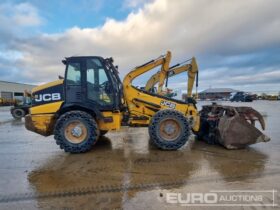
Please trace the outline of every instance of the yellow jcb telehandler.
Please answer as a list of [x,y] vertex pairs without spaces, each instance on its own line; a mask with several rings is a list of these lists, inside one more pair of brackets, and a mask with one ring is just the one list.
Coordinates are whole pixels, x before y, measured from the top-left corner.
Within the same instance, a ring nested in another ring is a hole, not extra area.
[[[122,83],[119,77],[118,71],[113,64],[113,58],[104,58],[97,56],[81,56],[69,57],[62,61],[66,66],[65,75],[64,79],[45,84],[37,87],[32,90],[32,106],[30,109],[30,114],[25,117],[25,125],[27,129],[45,136],[54,135],[57,144],[67,152],[76,153],[87,152],[96,143],[100,135],[104,135],[107,131],[114,130],[119,130],[121,126],[148,126],[150,138],[155,145],[160,148],[166,150],[176,150],[183,146],[187,141],[192,132],[199,134],[200,131],[205,135],[212,135],[211,130],[203,132],[200,126],[200,116],[194,103],[188,101],[186,102],[169,98],[140,89],[132,85],[134,79],[156,67],[161,66],[161,72],[168,72],[171,56],[171,52],[166,54],[137,67],[127,74]],[[190,84],[194,83],[195,77],[190,77]],[[165,79],[166,74],[162,74],[161,82]],[[262,134],[257,137],[265,136]],[[256,128],[250,124],[251,127]]]

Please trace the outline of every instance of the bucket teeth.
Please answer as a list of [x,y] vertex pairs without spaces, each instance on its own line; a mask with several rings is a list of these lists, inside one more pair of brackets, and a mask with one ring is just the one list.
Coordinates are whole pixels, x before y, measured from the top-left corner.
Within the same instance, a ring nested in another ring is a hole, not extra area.
[[253,126],[255,121],[259,121],[263,131],[264,129],[265,131],[265,124],[263,116],[257,111],[254,109],[250,107],[236,107],[238,113],[242,116],[247,120],[251,121],[252,125],[253,123]]

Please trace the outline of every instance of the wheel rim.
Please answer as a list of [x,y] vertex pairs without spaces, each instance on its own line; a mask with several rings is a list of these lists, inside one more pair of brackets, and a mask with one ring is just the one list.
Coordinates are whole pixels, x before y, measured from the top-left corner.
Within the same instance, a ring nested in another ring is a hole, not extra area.
[[172,119],[165,119],[161,121],[159,127],[160,128],[159,130],[160,136],[164,139],[168,141],[173,141],[175,140],[180,136],[181,132],[181,128],[179,124],[176,120]]
[[81,121],[75,120],[70,122],[66,125],[64,134],[65,134],[66,139],[70,142],[74,144],[78,144],[81,143],[86,140],[87,134],[88,132],[86,127]]
[[23,112],[20,110],[15,110],[14,113],[16,117],[22,117],[23,116]]

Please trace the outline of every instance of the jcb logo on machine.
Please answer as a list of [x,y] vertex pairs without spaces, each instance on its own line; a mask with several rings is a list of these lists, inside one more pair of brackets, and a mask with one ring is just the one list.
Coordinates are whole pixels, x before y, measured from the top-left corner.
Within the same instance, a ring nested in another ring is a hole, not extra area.
[[168,108],[175,109],[176,108],[176,104],[171,102],[162,100],[160,104],[160,105],[170,107]]
[[53,93],[51,94],[43,94],[35,95],[35,100],[36,102],[40,102],[45,101],[45,102],[52,101],[57,101],[61,100],[61,94],[59,93]]

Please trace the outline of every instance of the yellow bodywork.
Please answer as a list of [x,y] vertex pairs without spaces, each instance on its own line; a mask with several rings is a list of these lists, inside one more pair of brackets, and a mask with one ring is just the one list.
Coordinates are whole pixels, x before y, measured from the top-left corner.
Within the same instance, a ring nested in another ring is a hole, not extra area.
[[[33,107],[30,110],[30,115],[27,116],[29,122],[25,122],[28,128],[26,129],[34,131],[37,133],[41,133],[39,134],[46,136],[53,134],[53,129],[56,121],[55,114],[60,108],[63,102],[64,101],[59,101],[61,102],[56,102]],[[116,130],[120,129],[122,117],[122,113],[120,112],[115,112],[105,111],[107,112],[102,112],[103,117],[112,117],[112,122],[105,122],[102,120],[98,120],[97,123],[100,130]]]
[[102,120],[97,121],[98,126],[100,130],[119,130],[121,126],[122,114],[121,112],[115,112],[117,113],[113,112],[115,113],[108,111],[104,112],[102,112],[102,115],[105,117],[111,117],[113,118],[112,122],[105,122]]
[[[162,104],[162,101],[168,102],[165,104],[173,104],[175,105],[174,110],[180,111],[182,113],[187,117],[192,117],[194,122],[193,127],[194,132],[199,130],[199,118],[200,120],[199,114],[195,107],[193,105],[189,105],[182,103],[177,103],[171,100],[165,99],[163,99],[159,97],[152,96],[146,93],[141,92],[135,88],[133,87],[128,87],[130,86],[124,88],[124,92],[127,93],[125,97],[126,97],[127,103],[131,118],[140,116],[144,116],[147,117],[147,120],[131,120],[130,123],[132,124],[139,125],[137,124],[144,125],[149,125],[150,121],[152,117],[155,113],[156,112],[152,110],[154,107],[148,104],[147,102],[151,102],[152,103],[160,106],[159,110],[163,109],[167,109],[171,107],[166,105]],[[136,98],[140,98],[146,102],[141,102],[142,101],[136,101],[134,96],[136,96]]]
[[[49,114],[45,113],[47,114],[31,114],[26,116],[25,119],[26,120],[25,124],[27,129],[33,131],[42,135],[47,136],[52,135],[53,133],[54,126],[56,122],[55,114]],[[97,123],[100,130],[119,130],[121,125],[122,113],[102,112],[103,116],[109,117],[113,118],[112,122],[105,122],[102,120],[98,120]]]
[[[165,56],[159,58],[154,61],[143,66],[137,67],[132,71],[124,77],[123,85],[124,97],[129,110],[130,116],[130,123],[133,125],[141,124],[142,125],[149,125],[151,119],[156,112],[155,107],[158,110],[170,108],[181,112],[187,117],[193,118],[193,131],[199,131],[200,119],[199,114],[194,105],[183,103],[185,102],[179,102],[163,97],[149,94],[148,92],[142,91],[133,86],[132,87],[132,82],[135,78],[156,67],[162,65],[164,70],[159,73],[159,81],[163,84],[166,77],[166,73],[169,68],[165,64],[170,61],[171,53],[167,52]],[[191,86],[190,90],[192,90],[193,83],[194,77],[191,76],[189,82]],[[143,119],[134,120],[134,117],[142,117]]]
[[43,114],[50,113],[54,114],[55,113],[59,110],[63,102],[64,101],[58,101],[60,102],[55,102],[47,104],[45,104],[33,107],[30,108],[30,113],[33,115]]
[[61,80],[58,80],[51,82],[41,85],[37,86],[32,89],[32,92],[35,92],[46,89],[47,88],[58,85],[63,84],[64,80],[63,79],[59,79]]
[[160,64],[162,65],[161,69],[159,73],[159,80],[158,93],[161,93],[162,92],[162,88],[164,84],[164,81],[166,77],[167,73],[169,69],[169,66],[171,58],[171,53],[172,52],[168,51],[165,57],[160,59],[162,63]]
[[40,134],[44,136],[48,136],[52,134],[53,134],[53,130],[55,123],[55,114],[40,114],[36,115],[30,114],[25,116],[25,126],[27,129]]

